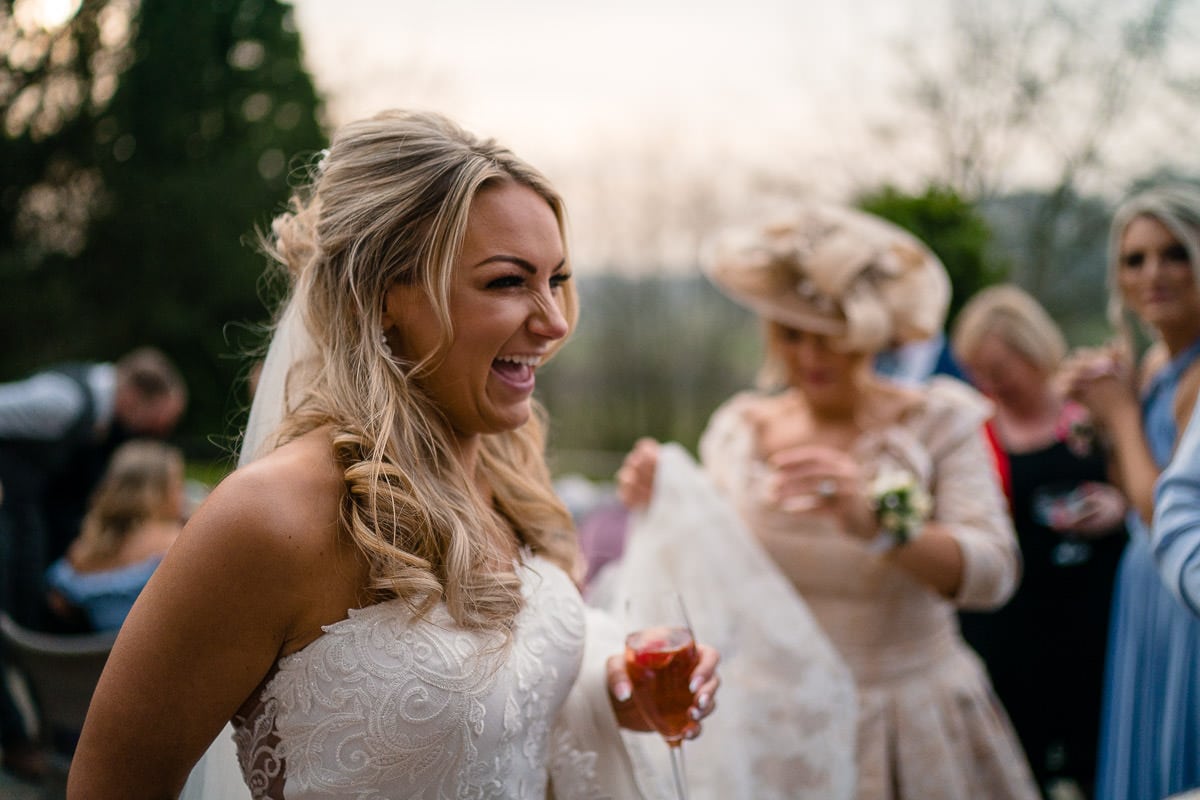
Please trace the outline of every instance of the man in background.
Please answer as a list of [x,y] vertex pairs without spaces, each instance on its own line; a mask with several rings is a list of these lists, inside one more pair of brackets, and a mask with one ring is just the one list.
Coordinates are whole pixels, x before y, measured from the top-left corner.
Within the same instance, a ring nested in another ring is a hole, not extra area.
[[114,449],[126,440],[137,437],[165,438],[172,432],[184,412],[187,396],[185,384],[172,362],[157,349],[142,346],[113,363],[76,363],[56,365],[20,381],[0,384],[0,482],[6,494],[0,512],[0,606],[25,626],[39,627],[45,622],[42,574],[76,536],[89,499]]

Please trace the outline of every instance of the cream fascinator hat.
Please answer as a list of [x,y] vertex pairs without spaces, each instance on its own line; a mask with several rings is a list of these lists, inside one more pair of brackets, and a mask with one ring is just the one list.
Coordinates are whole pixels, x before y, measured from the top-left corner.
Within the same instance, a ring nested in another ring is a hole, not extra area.
[[874,353],[891,345],[930,338],[942,328],[950,297],[950,283],[939,259],[918,239],[890,222],[858,210],[826,205],[806,205],[785,214],[760,227],[730,231],[717,237],[705,253],[704,270],[712,282],[731,298],[765,318],[792,327],[840,339],[843,349]]

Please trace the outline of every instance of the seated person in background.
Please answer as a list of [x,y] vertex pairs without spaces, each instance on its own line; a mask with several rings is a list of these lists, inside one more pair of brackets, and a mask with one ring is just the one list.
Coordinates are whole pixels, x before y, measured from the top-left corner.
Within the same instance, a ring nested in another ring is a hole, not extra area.
[[81,532],[64,557],[55,562],[47,572],[51,606],[55,612],[67,617],[82,612],[93,630],[111,630],[119,628],[142,589],[176,537],[182,525],[184,505],[184,461],[178,449],[151,440],[133,440],[116,450],[88,509]]

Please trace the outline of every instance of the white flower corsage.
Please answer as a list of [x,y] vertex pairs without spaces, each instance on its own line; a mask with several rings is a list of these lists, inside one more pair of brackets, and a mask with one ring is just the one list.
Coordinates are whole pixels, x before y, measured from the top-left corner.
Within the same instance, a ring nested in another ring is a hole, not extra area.
[[919,536],[932,511],[932,501],[928,493],[911,472],[904,470],[884,469],[875,477],[870,486],[870,503],[880,530],[879,536],[872,547],[881,552],[910,542]]

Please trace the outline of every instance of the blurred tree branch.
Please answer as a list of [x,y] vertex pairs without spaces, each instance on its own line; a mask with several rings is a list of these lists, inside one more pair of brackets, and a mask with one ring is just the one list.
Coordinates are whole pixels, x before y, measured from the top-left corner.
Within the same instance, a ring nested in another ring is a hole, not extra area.
[[1150,0],[1118,4],[1099,0],[1015,0],[1001,4],[982,0],[954,0],[945,4],[947,24],[941,38],[915,37],[899,47],[906,74],[900,85],[904,113],[918,117],[917,135],[932,143],[930,184],[948,186],[986,210],[1022,193],[1019,212],[1003,214],[1007,229],[996,232],[1015,246],[1014,279],[1052,306],[1079,303],[1080,258],[1089,260],[1087,272],[1102,287],[1102,257],[1107,218],[1106,202],[1149,174],[1184,173],[1197,167],[1188,142],[1200,118],[1200,81],[1194,56],[1196,5],[1192,0]]
[[1139,5],[1109,3],[1102,0],[991,3],[980,0],[959,0],[947,4],[948,26],[940,47],[919,46],[910,40],[899,48],[909,76],[900,86],[909,112],[916,112],[936,143],[937,180],[972,198],[987,200],[1021,180],[1013,171],[1032,165],[1054,186],[1115,188],[1102,174],[1126,146],[1121,134],[1145,126],[1135,115],[1145,111],[1166,111],[1157,126],[1161,128],[1172,105],[1189,111],[1187,118],[1194,124],[1200,105],[1196,76],[1186,73],[1192,66],[1170,56],[1190,44],[1178,11],[1184,0],[1150,0]]

